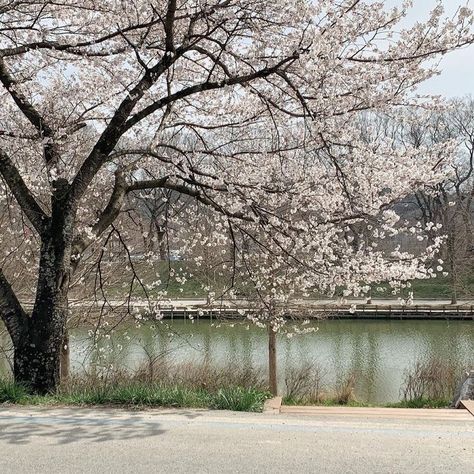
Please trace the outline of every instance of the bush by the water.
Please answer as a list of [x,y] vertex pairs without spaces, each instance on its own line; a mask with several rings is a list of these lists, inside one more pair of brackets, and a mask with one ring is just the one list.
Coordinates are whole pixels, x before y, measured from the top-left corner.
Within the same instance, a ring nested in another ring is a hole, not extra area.
[[452,399],[461,378],[462,373],[465,367],[437,357],[424,360],[420,360],[415,362],[411,369],[406,372],[404,382],[401,388],[401,393],[403,400],[397,405],[411,407],[431,407],[448,406]]
[[327,389],[323,381],[325,375],[318,364],[306,363],[300,367],[290,369],[285,377],[286,393],[283,402],[289,405],[364,405],[356,400],[354,394],[357,377],[355,372],[350,371],[339,378],[333,389]]
[[[393,407],[418,408],[439,408],[449,406],[461,377],[462,373],[467,367],[437,358],[431,358],[425,361],[416,361],[411,369],[406,372],[404,381],[400,390],[402,401],[387,404],[384,406]],[[317,364],[304,364],[300,367],[291,369],[285,379],[286,393],[282,403],[289,405],[329,405],[366,406],[368,405],[357,400],[354,393],[357,380],[357,374],[351,371],[340,377],[334,387],[328,389],[324,383],[324,375]]]

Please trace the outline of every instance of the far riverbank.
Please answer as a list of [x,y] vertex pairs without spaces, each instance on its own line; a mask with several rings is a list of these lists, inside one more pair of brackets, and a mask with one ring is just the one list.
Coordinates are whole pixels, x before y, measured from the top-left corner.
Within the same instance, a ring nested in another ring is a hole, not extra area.
[[[285,307],[288,313],[288,317],[294,319],[373,319],[442,320],[474,320],[474,300],[464,300],[452,305],[448,300],[423,299],[414,300],[407,304],[401,300],[393,299],[351,299],[343,301],[339,299],[296,299]],[[121,313],[133,312],[141,314],[151,312],[156,317],[167,319],[244,319],[246,314],[258,312],[258,306],[245,300],[219,300],[210,302],[205,299],[186,299],[151,300],[135,299],[125,302],[117,300],[99,301],[72,300],[70,304],[71,310],[76,310],[107,307]]]

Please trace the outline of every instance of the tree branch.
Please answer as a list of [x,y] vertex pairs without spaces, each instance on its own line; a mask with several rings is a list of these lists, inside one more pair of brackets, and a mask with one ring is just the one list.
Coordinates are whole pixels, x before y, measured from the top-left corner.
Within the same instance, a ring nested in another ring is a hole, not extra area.
[[147,22],[140,24],[129,26],[90,41],[85,41],[74,44],[67,44],[54,41],[39,41],[11,48],[7,48],[0,50],[0,57],[7,57],[26,53],[32,50],[41,49],[59,51],[74,55],[83,56],[109,56],[119,54],[125,52],[127,47],[112,49],[108,48],[104,51],[95,51],[92,49],[85,49],[89,47],[96,47],[101,44],[121,36],[125,33],[143,29],[147,29],[161,22],[161,19],[154,18]]
[[54,130],[48,125],[43,117],[27,99],[17,88],[17,83],[7,69],[4,60],[0,57],[0,81],[8,92],[22,113],[34,127],[38,130],[40,137],[44,138],[44,155],[46,163],[57,161],[59,154],[57,150],[57,147],[54,142]]
[[28,324],[28,317],[17,298],[10,284],[6,278],[1,268],[0,269],[0,316],[6,326],[14,345],[16,346],[21,338],[24,327]]
[[127,187],[127,193],[135,191],[142,190],[161,188],[172,190],[192,197],[204,204],[211,207],[230,218],[234,218],[250,222],[254,222],[254,219],[241,212],[230,212],[208,197],[204,195],[201,191],[182,184],[172,183],[168,180],[171,178],[167,176],[156,180],[147,180],[135,182]]
[[166,16],[164,25],[166,37],[165,42],[167,52],[174,52],[175,48],[174,47],[174,23],[176,11],[177,4],[176,0],[168,0],[168,8]]
[[[127,185],[122,170],[118,169],[115,173],[115,181],[113,190],[108,203],[99,217],[97,221],[91,228],[91,233],[96,237],[98,237],[112,224],[119,214],[122,208],[127,191]],[[85,235],[75,237],[72,247],[72,253],[73,268],[75,269],[79,262],[81,255],[91,242]]]
[[170,55],[166,55],[153,67],[147,70],[141,79],[122,102],[114,114],[108,125],[102,133],[89,155],[83,163],[78,172],[71,185],[71,200],[76,202],[80,199],[91,182],[103,164],[108,160],[108,156],[114,149],[116,145],[122,136],[128,129],[126,125],[127,120],[137,104],[144,95],[167,69],[180,57],[185,53],[186,49],[181,47],[176,49],[175,53]]
[[137,104],[144,95],[164,72],[180,57],[187,51],[187,47],[178,47],[174,53],[165,55],[154,67],[146,71],[143,77],[122,102],[89,155],[80,168],[71,186],[71,200],[76,203],[81,197],[103,164],[109,159],[108,155],[112,152],[119,140],[129,129],[149,115],[165,106],[195,93],[241,84],[245,84],[259,78],[265,78],[277,72],[282,68],[299,59],[302,54],[307,52],[307,48],[301,48],[289,56],[282,59],[272,66],[266,67],[245,75],[231,77],[218,82],[207,82],[191,86],[169,95],[146,107],[131,117],[130,115]]
[[249,74],[231,77],[217,82],[205,82],[188,87],[169,95],[151,104],[135,114],[127,121],[124,127],[126,131],[133,127],[133,126],[156,111],[171,103],[197,93],[207,91],[223,88],[223,87],[249,83],[254,80],[267,77],[278,72],[282,67],[291,63],[298,59],[305,50],[295,51],[292,55],[285,58],[272,66],[263,68]]
[[36,230],[41,236],[44,231],[45,226],[49,218],[37,202],[35,198],[25,183],[18,170],[12,162],[9,156],[0,149],[0,173],[12,193],[15,197],[22,210]]

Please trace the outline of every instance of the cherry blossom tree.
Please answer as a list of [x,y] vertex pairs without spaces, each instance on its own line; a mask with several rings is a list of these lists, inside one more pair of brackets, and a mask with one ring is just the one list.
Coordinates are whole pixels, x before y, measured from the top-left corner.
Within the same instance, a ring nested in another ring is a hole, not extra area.
[[[437,72],[432,58],[471,43],[473,14],[463,5],[453,18],[446,18],[439,4],[425,22],[403,30],[399,25],[411,3],[387,11],[382,2],[355,0],[276,0],[272,2],[249,0],[57,1],[5,0],[0,5],[0,177],[0,207],[2,226],[0,272],[0,313],[14,345],[14,378],[39,393],[54,390],[59,382],[59,354],[66,327],[70,286],[78,282],[78,274],[95,256],[100,263],[112,242],[130,255],[129,228],[133,220],[132,198],[163,189],[185,197],[181,212],[172,213],[178,242],[186,229],[189,244],[222,247],[225,241],[235,246],[230,259],[228,297],[232,297],[236,274],[247,275],[247,286],[270,309],[296,291],[303,295],[315,289],[330,294],[342,286],[347,294],[361,294],[372,281],[396,282],[431,275],[425,264],[438,248],[436,240],[419,255],[377,248],[378,242],[404,231],[423,241],[425,228],[408,229],[390,206],[400,198],[442,179],[452,148],[450,142],[422,148],[399,148],[388,138],[367,141],[354,123],[361,110],[387,111],[408,105],[438,106],[437,102],[415,96],[416,86]],[[25,309],[13,282],[20,272],[30,272],[36,280],[32,310]],[[277,330],[283,320],[273,311],[263,311],[259,321]],[[201,207],[214,226],[212,237],[203,242]],[[372,233],[370,242],[355,238],[353,224],[364,224]],[[143,282],[132,268],[131,285],[140,284],[145,295],[156,282]],[[153,265],[154,251],[145,256]]]
[[474,149],[474,104],[472,98],[450,100],[448,108],[440,113],[414,113],[404,128],[405,139],[414,146],[427,145],[431,143],[444,142],[448,139],[454,140],[458,145],[454,159],[451,164],[451,173],[442,181],[436,184],[434,189],[426,188],[415,193],[413,200],[423,222],[441,223],[446,239],[440,251],[440,256],[448,271],[451,290],[451,304],[457,304],[458,290],[467,290],[464,285],[472,267],[472,217]]

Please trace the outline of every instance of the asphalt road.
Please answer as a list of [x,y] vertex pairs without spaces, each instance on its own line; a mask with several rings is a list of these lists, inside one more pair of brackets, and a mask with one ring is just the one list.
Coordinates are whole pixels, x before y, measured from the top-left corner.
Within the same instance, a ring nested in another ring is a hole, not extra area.
[[328,473],[474,473],[474,419],[454,420],[401,420],[341,415],[322,416],[250,414],[223,412],[174,410],[129,411],[113,409],[5,409],[0,409],[0,473],[95,473],[292,473],[303,472]]

